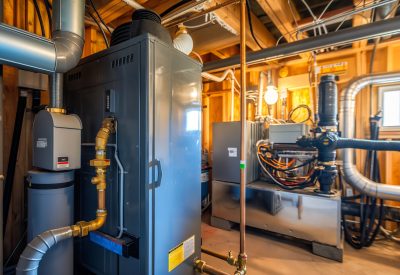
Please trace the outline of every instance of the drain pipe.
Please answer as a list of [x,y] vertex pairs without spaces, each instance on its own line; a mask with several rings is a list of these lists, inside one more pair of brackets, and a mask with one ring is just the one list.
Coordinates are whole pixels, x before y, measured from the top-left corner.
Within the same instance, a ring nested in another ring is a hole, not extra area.
[[231,80],[231,104],[230,117],[230,121],[234,121],[234,111],[235,83],[240,88],[240,84],[237,80],[234,74],[234,70],[225,70],[221,76],[218,76],[205,72],[202,73],[202,77],[217,82],[221,82],[225,80],[229,77]]
[[[350,84],[343,92],[341,97],[340,114],[342,125],[342,136],[351,140],[354,136],[355,124],[355,102],[356,96],[361,90],[369,85],[378,84],[400,83],[400,72],[394,72],[392,73],[374,74],[355,79]],[[346,181],[352,186],[360,192],[368,195],[369,196],[389,200],[400,201],[400,186],[391,184],[378,183],[370,180],[362,175],[355,166],[353,162],[354,152],[352,148],[343,149],[343,170]]]

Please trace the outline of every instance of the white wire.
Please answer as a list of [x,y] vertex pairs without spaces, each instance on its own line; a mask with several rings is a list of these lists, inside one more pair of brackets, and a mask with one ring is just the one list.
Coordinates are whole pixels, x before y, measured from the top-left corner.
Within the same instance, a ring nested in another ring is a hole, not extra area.
[[196,56],[201,64],[204,64],[202,59],[200,55],[201,54],[196,53],[198,52],[192,51],[191,53]]

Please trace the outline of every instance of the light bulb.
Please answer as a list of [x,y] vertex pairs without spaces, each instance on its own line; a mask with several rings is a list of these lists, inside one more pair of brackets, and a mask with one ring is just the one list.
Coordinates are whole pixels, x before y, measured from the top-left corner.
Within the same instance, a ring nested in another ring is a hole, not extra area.
[[265,102],[269,105],[273,105],[277,103],[279,96],[278,91],[276,87],[272,85],[268,85],[267,88],[266,93],[265,91],[264,98]]

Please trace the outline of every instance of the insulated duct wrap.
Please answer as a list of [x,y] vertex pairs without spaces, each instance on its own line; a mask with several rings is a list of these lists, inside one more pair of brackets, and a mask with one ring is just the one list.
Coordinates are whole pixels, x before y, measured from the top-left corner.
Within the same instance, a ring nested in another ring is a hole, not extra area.
[[[400,82],[400,72],[395,72],[391,73],[375,74],[355,79],[350,84],[343,92],[341,98],[340,111],[340,115],[343,128],[342,133],[343,138],[353,139],[355,126],[355,102],[356,96],[361,90],[369,85],[387,84]],[[391,184],[378,183],[370,180],[362,175],[357,169],[354,164],[354,149],[348,148],[343,150],[343,170],[346,181],[360,192],[372,197],[375,197],[388,200],[400,201],[400,186]]]

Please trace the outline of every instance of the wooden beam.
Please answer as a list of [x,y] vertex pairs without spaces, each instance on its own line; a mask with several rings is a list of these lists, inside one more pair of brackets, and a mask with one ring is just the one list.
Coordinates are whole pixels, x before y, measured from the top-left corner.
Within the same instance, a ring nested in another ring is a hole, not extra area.
[[[238,33],[240,32],[240,10],[238,5],[231,5],[215,11],[215,14],[228,25],[232,28]],[[269,32],[261,21],[251,12],[251,17],[255,36],[263,48],[273,47],[276,43],[276,40],[273,35]],[[251,50],[259,50],[260,48],[252,37],[248,23],[248,19],[246,22],[247,33],[246,31],[247,45]],[[212,0],[209,7],[225,2],[222,0]]]
[[[291,4],[286,0],[277,0],[273,1],[257,0],[257,1],[261,7],[271,20],[278,29],[283,37],[285,38],[288,43],[303,39],[308,37],[306,33],[296,34],[296,26],[293,25],[293,20],[299,21],[301,17],[296,9],[295,5]],[[299,55],[303,60],[308,60],[309,56],[309,53],[303,53]]]
[[[131,14],[131,13],[134,9],[121,0],[110,0],[112,1],[108,1],[105,5],[101,6],[98,10],[104,21],[107,24],[121,17],[126,16],[126,14]],[[149,1],[147,0],[137,0],[136,2],[142,5],[147,3]]]
[[[370,10],[354,15],[353,20],[353,27],[354,27],[370,23],[371,14],[371,10]],[[366,40],[363,40],[356,42],[353,43],[353,48],[365,48],[368,42],[368,39],[364,39]],[[365,1],[364,5],[369,5],[373,3],[375,1],[373,0],[368,0],[366,1]],[[358,0],[353,0],[353,3],[355,6],[359,4],[361,2]]]
[[[278,29],[282,35],[288,42],[292,42],[297,40],[296,33],[295,34],[296,28],[292,25],[293,20],[299,21],[300,17],[294,5],[289,6],[288,0],[277,0],[273,1],[257,0],[258,3],[274,24]],[[301,39],[307,36],[301,33],[298,38]],[[291,11],[291,10],[293,11],[293,16]]]

